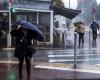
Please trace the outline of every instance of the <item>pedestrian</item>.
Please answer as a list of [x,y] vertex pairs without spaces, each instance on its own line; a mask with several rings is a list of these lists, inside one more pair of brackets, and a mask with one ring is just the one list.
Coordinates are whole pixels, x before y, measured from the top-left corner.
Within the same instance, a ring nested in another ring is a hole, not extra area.
[[55,28],[59,28],[59,22],[55,17],[54,26]]
[[85,24],[82,22],[77,22],[73,24],[75,25],[73,26],[76,26],[75,33],[76,31],[79,35],[79,47],[78,45],[79,49],[81,46],[83,49],[84,45],[84,38],[85,28]]
[[31,44],[32,40],[32,36],[30,34],[28,29],[23,28],[19,25],[17,25],[16,29],[15,29],[11,31],[11,35],[15,37],[16,39],[16,46],[14,55],[17,59],[18,57],[19,62],[18,67],[19,65],[19,80],[22,80],[22,70],[24,59],[26,63],[27,73],[27,80],[30,80],[31,72],[31,62],[32,54],[36,53],[35,52],[35,48],[33,53],[33,50],[29,47],[32,46],[32,42]]
[[93,21],[91,25],[90,23],[90,27],[92,30],[92,34],[93,42],[96,42],[97,36],[97,30],[99,30],[99,24],[95,21]]

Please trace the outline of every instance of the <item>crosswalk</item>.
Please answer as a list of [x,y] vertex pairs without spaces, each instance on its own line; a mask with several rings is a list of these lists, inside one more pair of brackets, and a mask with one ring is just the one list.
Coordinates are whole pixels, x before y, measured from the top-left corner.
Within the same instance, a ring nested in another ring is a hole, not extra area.
[[[72,50],[51,50],[47,52],[48,57],[49,61],[49,62],[56,63],[56,62],[59,63],[73,63],[74,61],[74,51]],[[87,63],[96,64],[94,63],[98,64],[97,63],[99,64],[100,60],[100,50],[98,49],[99,50],[95,49],[97,50],[93,49],[89,50],[89,49],[84,50],[80,49],[78,49],[76,55],[77,53],[77,62],[82,63]]]

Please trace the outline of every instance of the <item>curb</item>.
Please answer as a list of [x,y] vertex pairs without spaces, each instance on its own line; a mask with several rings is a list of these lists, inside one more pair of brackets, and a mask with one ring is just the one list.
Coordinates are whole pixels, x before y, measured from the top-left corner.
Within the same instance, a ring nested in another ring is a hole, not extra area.
[[[37,48],[37,50],[65,50],[67,49],[61,48]],[[0,51],[7,50],[15,50],[15,48],[4,48],[0,49]]]

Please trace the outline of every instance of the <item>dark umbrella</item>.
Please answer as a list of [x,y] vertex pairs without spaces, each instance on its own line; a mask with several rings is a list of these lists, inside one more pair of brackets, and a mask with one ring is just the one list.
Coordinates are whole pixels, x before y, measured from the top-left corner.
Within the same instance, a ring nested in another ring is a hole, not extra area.
[[44,37],[42,32],[38,27],[40,26],[36,25],[35,25],[29,22],[21,20],[19,20],[15,23],[18,25],[21,25],[22,28],[25,28],[29,30],[30,31],[30,35],[32,35],[32,36],[35,40],[42,41],[44,40]]

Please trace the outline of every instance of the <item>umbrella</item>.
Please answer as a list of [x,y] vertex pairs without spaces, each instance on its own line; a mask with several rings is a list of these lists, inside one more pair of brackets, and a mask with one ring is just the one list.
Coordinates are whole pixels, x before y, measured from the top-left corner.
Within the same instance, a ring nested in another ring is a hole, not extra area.
[[82,22],[76,22],[75,21],[74,26],[77,27],[81,24],[85,24]]
[[[42,31],[38,27],[40,27],[38,25],[35,25],[29,22],[31,22],[23,21],[23,20],[19,20],[16,22],[17,25],[21,25],[22,28],[25,28],[28,29],[30,31],[30,35],[32,35],[32,36],[35,40],[41,41],[44,40],[44,37]],[[33,35],[32,34],[33,34]]]

